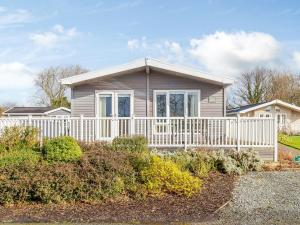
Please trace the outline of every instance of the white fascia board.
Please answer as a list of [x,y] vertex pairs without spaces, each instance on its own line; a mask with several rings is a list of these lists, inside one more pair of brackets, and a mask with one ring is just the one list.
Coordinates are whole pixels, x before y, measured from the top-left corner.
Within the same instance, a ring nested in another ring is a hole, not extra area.
[[58,107],[60,108],[53,109],[49,111],[48,111],[44,113],[47,114],[55,112],[61,110],[63,110],[71,113],[71,110],[65,107]]
[[277,99],[257,106],[240,111],[239,113],[245,113],[255,110],[265,107],[272,105],[276,105],[276,104],[287,107],[288,108],[292,109],[296,111],[299,111],[300,113],[300,107],[294,105],[289,103],[284,102],[280,100]]
[[234,80],[226,78],[225,79],[189,68],[183,66],[179,66],[166,63],[162,62],[159,60],[147,58],[142,58],[144,59],[139,59],[129,63],[103,70],[85,73],[67,78],[61,79],[61,83],[65,85],[71,85],[77,83],[84,82],[84,81],[111,75],[115,75],[124,72],[145,67],[149,66],[149,67],[161,69],[166,70],[180,74],[193,77],[198,78],[221,85],[227,86],[233,84]]
[[126,71],[144,67],[145,65],[145,59],[140,59],[129,63],[113,67],[107,69],[90,72],[62,79],[61,82],[62,84],[66,85],[70,85],[76,83],[82,82],[84,81],[102,77],[104,76],[116,74]]
[[230,85],[234,83],[234,80],[226,78],[225,79],[203,72],[195,70],[197,69],[190,68],[183,66],[174,65],[166,63],[163,62],[155,59],[150,59],[147,61],[150,68],[152,67],[166,70],[181,74],[183,74],[197,78],[200,78],[208,81],[212,81],[223,85]]

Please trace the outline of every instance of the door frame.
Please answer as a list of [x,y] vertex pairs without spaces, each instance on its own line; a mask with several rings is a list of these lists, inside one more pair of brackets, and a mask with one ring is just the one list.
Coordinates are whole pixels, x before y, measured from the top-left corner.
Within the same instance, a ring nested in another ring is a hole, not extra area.
[[99,119],[99,112],[100,114],[99,107],[99,96],[107,94],[108,95],[112,95],[112,116],[108,118],[111,118],[111,129],[110,131],[111,133],[109,138],[106,138],[100,137],[99,129],[99,125],[97,122],[96,126],[97,132],[96,139],[99,140],[111,140],[115,137],[117,136],[118,132],[117,127],[118,129],[118,96],[122,94],[129,94],[130,96],[130,117],[134,117],[134,90],[96,90],[95,93],[95,117]]
[[114,118],[119,116],[117,116],[118,108],[118,103],[117,105],[118,95],[121,94],[129,94],[130,96],[130,113],[132,117],[134,114],[134,90],[96,90],[95,93],[95,117],[99,117],[99,96],[102,94],[111,94],[112,96],[112,117]]

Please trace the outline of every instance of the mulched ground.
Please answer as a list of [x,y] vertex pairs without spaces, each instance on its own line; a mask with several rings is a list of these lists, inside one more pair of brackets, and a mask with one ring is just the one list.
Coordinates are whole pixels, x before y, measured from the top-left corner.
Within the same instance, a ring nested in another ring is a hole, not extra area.
[[205,179],[205,183],[204,188],[201,193],[190,198],[175,196],[167,196],[160,198],[148,198],[145,200],[134,200],[130,199],[111,202],[107,202],[100,204],[88,204],[60,205],[35,205],[4,207],[0,207],[0,222],[14,222],[18,223],[23,222],[77,222],[82,223],[89,222],[129,222],[152,223],[190,222],[199,222],[209,220],[214,212],[220,207],[231,199],[232,192],[234,184],[235,177],[218,173],[211,173],[209,177]]

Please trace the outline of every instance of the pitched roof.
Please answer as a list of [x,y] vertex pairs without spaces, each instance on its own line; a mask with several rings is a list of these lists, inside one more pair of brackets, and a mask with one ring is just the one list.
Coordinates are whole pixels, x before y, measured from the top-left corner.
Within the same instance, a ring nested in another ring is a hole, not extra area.
[[43,115],[41,114],[46,114],[60,110],[70,111],[70,109],[63,107],[56,108],[48,107],[14,107],[10,109],[9,109],[4,112],[4,115],[11,114],[24,114],[22,115],[31,114],[38,114]]
[[97,78],[107,76],[120,75],[130,71],[137,71],[142,70],[147,68],[154,69],[162,71],[168,71],[173,73],[176,75],[194,78],[202,80],[207,82],[216,84],[224,86],[228,86],[233,84],[234,80],[228,78],[224,78],[196,70],[197,69],[190,68],[183,66],[175,65],[163,62],[159,60],[150,58],[142,58],[129,63],[110,68],[102,70],[90,72],[65,78],[61,80],[61,83],[67,85],[71,85],[80,83]]
[[226,111],[228,115],[229,114],[238,113],[238,112],[249,109],[250,108],[260,105],[265,103],[265,102],[263,103],[251,104],[237,107],[229,109]]
[[262,103],[254,104],[253,104],[242,106],[227,110],[227,115],[232,115],[236,114],[245,113],[261,108],[266,107],[272,105],[280,105],[291,109],[296,111],[300,112],[300,107],[283,101],[277,99],[272,101]]

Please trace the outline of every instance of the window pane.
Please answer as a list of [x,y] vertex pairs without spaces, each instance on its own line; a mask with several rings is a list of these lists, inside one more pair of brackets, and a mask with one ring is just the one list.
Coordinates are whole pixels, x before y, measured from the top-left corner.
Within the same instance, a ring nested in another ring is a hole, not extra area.
[[183,117],[184,115],[184,94],[170,94],[170,116],[173,117]]
[[166,117],[166,95],[164,94],[157,94],[156,97],[156,111],[157,117]]
[[130,95],[121,95],[123,96],[118,96],[118,116],[121,117],[130,117]]
[[188,116],[191,117],[197,117],[198,115],[198,94],[196,93],[189,93],[188,96]]
[[110,95],[100,95],[99,102],[100,111],[99,116],[102,117],[111,117],[112,115],[112,96]]

